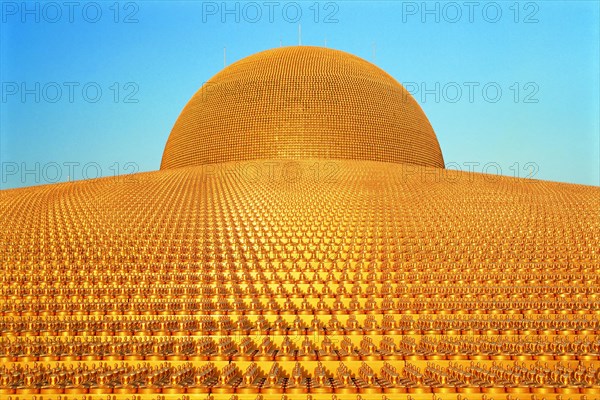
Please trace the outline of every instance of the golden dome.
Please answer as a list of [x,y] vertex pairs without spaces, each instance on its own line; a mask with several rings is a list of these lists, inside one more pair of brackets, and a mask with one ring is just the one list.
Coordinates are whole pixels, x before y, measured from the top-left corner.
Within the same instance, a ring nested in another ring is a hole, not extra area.
[[[473,399],[495,396],[522,400],[538,396],[585,396],[599,392],[600,369],[596,367],[599,349],[600,188],[419,166],[415,163],[444,166],[435,137],[420,108],[409,95],[399,102],[404,89],[374,66],[342,52],[310,48],[294,48],[261,53],[226,69],[213,80],[214,90],[196,95],[185,109],[170,138],[161,171],[0,191],[0,398],[60,400],[69,397],[151,400],[156,398],[267,399],[429,399],[452,400],[466,393]],[[285,82],[248,95],[248,88],[271,80]],[[280,151],[284,156],[257,161],[240,159],[265,157]],[[304,68],[290,79],[289,64]],[[303,109],[295,114],[288,108],[291,99]],[[316,159],[305,155],[327,156],[353,159]],[[195,165],[225,159],[231,160],[206,166]]]
[[161,169],[234,161],[281,158],[286,159],[314,158],[367,160],[403,163],[444,168],[444,162],[437,138],[425,114],[409,92],[388,74],[376,66],[358,57],[341,51],[316,47],[299,46],[274,49],[255,54],[228,66],[203,85],[187,104],[173,127],[162,158]]

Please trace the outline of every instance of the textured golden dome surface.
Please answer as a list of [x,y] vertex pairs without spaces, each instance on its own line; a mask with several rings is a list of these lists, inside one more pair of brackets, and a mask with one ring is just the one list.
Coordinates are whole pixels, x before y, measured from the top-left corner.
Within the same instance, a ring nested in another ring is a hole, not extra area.
[[495,267],[511,265],[526,272],[529,264],[572,267],[598,266],[600,189],[596,187],[367,161],[323,160],[292,161],[282,159],[256,162],[236,162],[83,181],[0,191],[0,239],[2,264],[8,274],[12,265],[64,265],[68,267],[135,263],[150,265],[154,262],[208,262],[216,264],[227,260],[253,262],[257,255],[261,263],[268,259],[339,263],[350,259],[381,262],[424,261],[433,265],[471,268],[476,265]]
[[416,101],[402,86],[383,70],[360,58],[342,51],[316,47],[296,46],[269,50],[252,55],[228,66],[203,85],[187,104],[175,124],[167,142],[160,169],[242,160],[288,158],[362,159],[440,167],[444,167],[443,157],[435,134],[427,118]]
[[305,160],[293,161],[281,159],[255,162],[236,162],[83,181],[0,191],[0,235],[3,265],[52,263],[72,267],[75,260],[91,266],[133,262],[152,264],[145,257],[152,257],[156,262],[187,261],[252,260],[257,253],[262,263],[265,259],[343,262],[351,258],[364,261],[416,261],[421,259],[441,265],[513,265],[524,270],[533,261],[541,265],[568,265],[574,268],[597,264],[598,258],[600,189],[596,187],[376,162],[335,160]]
[[173,400],[185,394],[195,398],[254,400],[307,399],[424,399],[491,398],[529,399],[544,396],[597,395],[600,387],[600,253],[600,190],[594,187],[456,172],[444,169],[368,161],[274,160],[189,167],[83,182],[0,191],[0,395],[23,399],[39,396],[53,400],[74,396],[156,399],[157,394]]

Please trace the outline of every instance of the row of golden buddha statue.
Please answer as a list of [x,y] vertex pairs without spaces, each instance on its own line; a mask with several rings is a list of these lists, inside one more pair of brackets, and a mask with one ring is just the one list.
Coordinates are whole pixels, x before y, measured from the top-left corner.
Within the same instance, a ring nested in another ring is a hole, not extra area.
[[0,316],[39,315],[77,315],[118,313],[123,314],[168,314],[191,315],[216,314],[223,315],[256,315],[265,314],[270,315],[371,313],[378,314],[398,313],[409,314],[447,314],[451,313],[488,314],[566,313],[571,314],[591,314],[598,315],[600,311],[600,298],[577,297],[570,299],[561,298],[541,299],[485,299],[467,298],[463,299],[449,298],[444,299],[430,298],[396,298],[388,295],[382,298],[354,296],[343,300],[339,297],[331,297],[331,302],[326,301],[323,297],[299,297],[294,301],[289,297],[276,298],[272,297],[263,302],[257,296],[246,302],[239,298],[229,301],[226,297],[208,298],[175,298],[141,299],[120,298],[104,299],[62,299],[51,302],[43,299],[26,302],[16,299],[11,299],[0,302]]
[[0,367],[0,394],[96,394],[211,393],[450,393],[538,393],[595,394],[600,393],[600,370],[591,364],[557,362],[552,365],[539,363],[509,362],[494,362],[489,365],[475,363],[447,362],[405,363],[400,367],[386,362],[316,362],[311,372],[300,362],[258,364],[250,361],[246,362],[212,363],[144,363],[132,364],[124,362],[91,364],[83,363],[70,365],[41,363]]
[[579,283],[589,281],[597,282],[598,264],[566,263],[533,263],[481,265],[475,264],[465,265],[441,261],[435,263],[404,261],[363,262],[361,257],[358,261],[341,263],[337,261],[312,263],[300,263],[290,260],[283,260],[278,263],[264,262],[254,256],[252,260],[242,261],[235,259],[225,262],[214,261],[181,263],[177,262],[101,264],[97,263],[75,263],[77,270],[73,270],[70,264],[66,264],[52,259],[23,263],[7,261],[0,269],[5,273],[14,275],[23,281],[34,280],[38,282],[47,282],[46,276],[67,281],[72,280],[95,281],[111,279],[125,282],[140,278],[154,282],[179,280],[204,281],[250,282],[258,278],[263,282],[274,281],[306,283],[347,282],[395,281],[402,282],[484,282],[496,283],[516,281],[550,283]]
[[410,360],[425,359],[440,360],[444,359],[503,360],[517,359],[522,360],[600,360],[600,336],[594,336],[506,336],[383,336],[379,335],[351,336],[333,335],[322,332],[298,332],[294,335],[235,335],[188,337],[169,336],[121,337],[71,336],[49,337],[6,337],[0,340],[0,358],[1,362],[124,360],[170,360],[174,361],[197,360],[353,360]]
[[355,295],[380,297],[389,294],[429,298],[459,297],[469,295],[484,299],[499,297],[524,298],[536,297],[553,298],[559,297],[564,298],[582,297],[597,298],[600,285],[592,284],[557,284],[547,283],[542,285],[524,284],[499,284],[492,286],[483,286],[479,284],[469,283],[453,286],[448,284],[432,283],[426,285],[413,283],[409,285],[404,283],[380,282],[373,280],[367,284],[353,283],[337,283],[333,281],[325,283],[288,283],[281,281],[271,281],[260,284],[247,283],[245,284],[220,282],[170,283],[155,283],[150,286],[140,286],[131,282],[123,282],[113,281],[104,285],[93,286],[51,285],[29,286],[17,285],[13,282],[13,287],[8,285],[0,289],[0,300],[23,296],[32,297],[32,302],[37,297],[80,297],[95,298],[107,296],[114,297],[122,296],[128,297],[211,296],[230,296],[283,295],[289,297],[301,297],[312,294],[329,297],[334,296],[350,297]]
[[[406,254],[406,249],[411,249],[410,256],[403,260],[426,264],[451,263],[457,265],[482,264],[509,264],[523,268],[531,264],[547,262],[561,265],[572,261],[577,266],[593,266],[600,258],[599,254],[575,248],[575,255],[566,255],[562,252],[551,253],[545,248],[538,249],[514,243],[511,250],[499,250],[490,254],[481,247],[474,247],[472,252],[464,252],[467,245],[450,247],[440,244],[436,247],[417,242],[412,245],[388,250],[365,247],[335,253],[339,249],[327,247],[304,256],[293,244],[274,246],[271,250],[264,248],[255,251],[250,246],[236,250],[224,250],[232,245],[231,241],[214,239],[220,247],[210,251],[200,248],[177,246],[170,246],[171,251],[158,252],[156,248],[149,247],[143,248],[138,247],[126,250],[117,245],[109,252],[96,253],[87,251],[85,245],[81,243],[78,247],[43,251],[38,249],[30,253],[17,251],[18,247],[13,250],[8,249],[2,256],[9,263],[37,263],[41,260],[53,261],[62,264],[82,264],[88,263],[103,265],[137,263],[146,264],[158,264],[197,263],[205,261],[218,263],[230,259],[250,258],[256,256],[263,258],[272,257],[280,257],[290,263],[297,259],[309,263],[326,258],[328,254],[335,254],[334,258],[345,259],[349,258],[356,262],[361,260],[374,261],[385,261],[384,255],[399,258]],[[520,252],[528,256],[519,256]],[[30,243],[21,246],[29,247]]]
[[594,315],[578,315],[558,314],[548,315],[510,314],[506,315],[466,314],[461,315],[445,314],[438,315],[426,314],[407,315],[381,314],[368,314],[364,315],[352,313],[344,316],[311,314],[271,315],[238,315],[233,318],[229,315],[214,316],[208,315],[191,316],[187,315],[176,316],[170,315],[115,315],[55,316],[8,316],[0,319],[0,336],[54,336],[61,335],[110,336],[119,335],[123,336],[180,335],[204,335],[222,332],[241,333],[284,333],[290,331],[321,330],[331,333],[417,335],[422,334],[515,335],[524,334],[528,335],[579,334],[585,335],[600,334],[600,318]]

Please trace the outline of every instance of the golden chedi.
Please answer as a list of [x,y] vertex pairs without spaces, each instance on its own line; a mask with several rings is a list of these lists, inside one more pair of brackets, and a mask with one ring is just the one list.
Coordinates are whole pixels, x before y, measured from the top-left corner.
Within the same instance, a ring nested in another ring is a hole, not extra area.
[[316,47],[287,47],[262,52],[243,59],[224,69],[206,83],[188,102],[174,126],[163,154],[161,169],[233,161],[265,159],[335,159],[366,160],[412,164],[443,168],[444,164],[437,138],[427,118],[414,98],[393,78],[373,64],[345,52]]
[[117,399],[329,399],[594,399],[600,397],[600,189],[592,187],[446,170],[434,131],[416,101],[389,75],[364,60],[339,51],[306,46],[268,50],[230,65],[205,84],[185,107],[168,140],[159,172],[0,191],[0,399],[112,398]]

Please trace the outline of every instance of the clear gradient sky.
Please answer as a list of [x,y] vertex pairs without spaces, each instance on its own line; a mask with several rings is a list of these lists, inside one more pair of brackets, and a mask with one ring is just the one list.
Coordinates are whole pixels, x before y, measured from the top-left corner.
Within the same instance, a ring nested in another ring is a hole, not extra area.
[[169,132],[187,100],[224,65],[223,48],[227,49],[227,64],[264,49],[298,44],[298,24],[302,26],[302,45],[325,46],[346,51],[375,63],[407,87],[422,106],[435,129],[448,167],[508,175],[525,177],[532,172],[539,179],[600,186],[600,105],[599,2],[593,1],[352,2],[228,2],[106,1],[41,2],[1,1],[0,96],[0,189],[12,188],[119,173],[157,170]]

